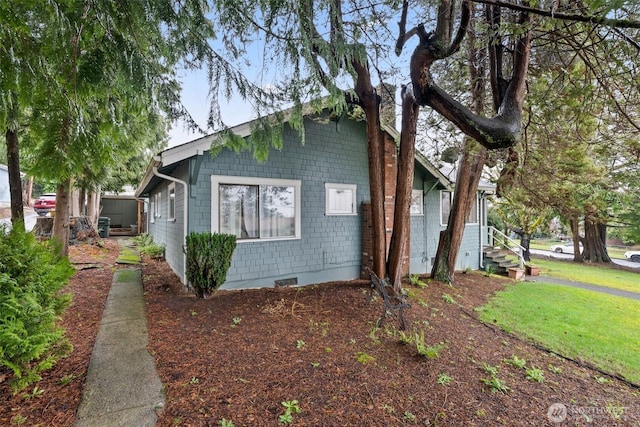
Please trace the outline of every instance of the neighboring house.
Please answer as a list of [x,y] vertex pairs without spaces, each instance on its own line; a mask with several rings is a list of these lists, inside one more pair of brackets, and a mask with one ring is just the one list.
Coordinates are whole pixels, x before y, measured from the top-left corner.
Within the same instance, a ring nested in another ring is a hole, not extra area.
[[6,206],[10,206],[11,199],[10,198],[9,180],[8,173],[8,169],[6,165],[0,164],[0,207]]
[[[325,116],[305,117],[305,142],[302,146],[298,133],[285,124],[283,150],[271,150],[267,162],[258,163],[251,152],[240,152],[224,149],[215,157],[209,156],[209,149],[216,138],[214,134],[165,150],[153,159],[135,195],[148,199],[147,229],[156,243],[166,245],[165,258],[177,275],[185,282],[185,256],[183,250],[186,234],[193,232],[221,232],[235,234],[238,240],[224,289],[263,287],[294,284],[300,285],[361,278],[364,266],[370,263],[371,248],[367,144],[365,124],[345,117],[336,120]],[[423,155],[417,155],[412,207],[410,248],[404,270],[413,273],[429,273],[435,255],[439,236],[447,217],[453,185]],[[477,202],[466,229],[458,263],[459,270],[480,268],[485,205],[482,192],[478,192]],[[396,131],[385,131],[386,144],[385,167],[385,205],[388,239],[391,233],[396,174]],[[251,122],[231,129],[236,134],[243,137],[250,135]]]

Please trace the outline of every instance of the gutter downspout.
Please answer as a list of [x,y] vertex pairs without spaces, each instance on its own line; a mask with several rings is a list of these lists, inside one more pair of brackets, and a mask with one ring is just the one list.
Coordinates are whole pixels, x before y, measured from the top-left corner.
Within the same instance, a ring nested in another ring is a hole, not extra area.
[[186,240],[188,229],[188,185],[186,181],[158,172],[158,167],[161,163],[161,156],[154,156],[153,174],[158,177],[163,179],[177,183],[183,186],[184,189],[183,194],[183,216],[183,241],[182,245],[183,259],[183,284],[187,286],[186,271]]

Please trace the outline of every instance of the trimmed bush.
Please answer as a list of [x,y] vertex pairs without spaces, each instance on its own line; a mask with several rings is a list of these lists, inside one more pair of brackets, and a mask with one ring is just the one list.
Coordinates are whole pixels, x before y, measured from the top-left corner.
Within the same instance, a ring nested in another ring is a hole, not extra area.
[[234,235],[215,233],[191,233],[187,236],[186,243],[186,260],[187,264],[186,271],[188,281],[193,288],[196,295],[201,298],[208,298],[225,282],[227,273],[230,266],[233,253],[236,246],[236,238]]
[[15,227],[9,232],[0,227],[0,367],[4,366],[12,372],[11,387],[16,392],[41,379],[39,373],[53,366],[57,359],[72,350],[70,344],[64,337],[64,330],[56,323],[71,300],[71,294],[60,294],[60,290],[67,285],[74,272],[73,268],[67,258],[58,256],[58,248],[52,243],[42,243],[37,241],[33,235],[24,231],[19,227]]

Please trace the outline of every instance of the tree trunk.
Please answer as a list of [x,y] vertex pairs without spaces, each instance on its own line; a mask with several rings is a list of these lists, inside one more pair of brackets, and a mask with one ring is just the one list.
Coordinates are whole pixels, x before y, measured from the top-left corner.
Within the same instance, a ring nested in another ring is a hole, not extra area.
[[572,239],[574,247],[574,257],[573,261],[582,263],[583,259],[579,247],[580,240],[579,233],[579,220],[577,215],[573,215],[569,220],[569,225],[572,236]]
[[7,157],[7,161],[10,196],[11,215],[12,227],[24,227],[24,212],[22,192],[22,186],[20,173],[19,150],[19,143],[17,131],[12,130],[7,128],[6,133]]
[[453,201],[448,219],[447,228],[440,233],[440,240],[431,273],[433,279],[453,284],[457,257],[461,244],[467,219],[471,210],[472,204],[475,199],[484,164],[486,160],[487,150],[472,140],[467,138],[465,144],[463,155],[460,164],[456,182]]
[[81,215],[80,206],[80,194],[81,194],[80,190],[76,187],[75,187],[71,190],[70,195],[70,216],[73,217],[78,217]]
[[357,72],[357,76],[355,91],[359,99],[359,103],[365,113],[366,118],[367,146],[369,165],[369,179],[371,204],[373,251],[373,271],[381,278],[386,277],[386,236],[384,202],[384,141],[380,124],[380,99],[371,83],[369,69],[355,60],[353,65]]
[[416,130],[419,107],[416,103],[411,90],[404,87],[402,93],[403,106],[402,117],[402,126],[400,142],[399,161],[397,171],[397,180],[394,215],[393,230],[388,258],[389,274],[394,290],[400,292],[402,285],[402,281],[404,258],[408,242],[410,238],[410,210],[414,177],[415,157],[415,148]]
[[56,204],[54,217],[52,238],[58,241],[61,245],[60,250],[61,255],[68,256],[69,250],[69,228],[70,216],[69,212],[70,192],[71,181],[68,177],[67,179],[59,183],[56,190]]
[[529,262],[531,258],[530,257],[530,250],[531,234],[523,231],[519,233],[518,233],[520,237],[520,244],[524,249],[523,257],[525,262]]
[[594,216],[588,214],[585,218],[584,228],[585,230],[585,236],[583,246],[582,260],[599,263],[612,263],[611,259],[607,252],[606,243],[606,224],[604,224]]
[[99,191],[89,193],[87,204],[87,215],[91,221],[95,228],[97,226],[98,218],[100,213],[99,211],[100,199],[100,195]]
[[[472,205],[477,197],[477,189],[487,157],[487,150],[471,138],[466,137],[463,149],[463,155],[460,161],[458,173],[456,180],[454,196],[446,229],[440,233],[440,239],[431,274],[431,278],[453,284],[457,259],[464,233],[466,221],[469,215]],[[469,59],[471,92],[475,113],[481,113],[484,109],[483,95],[485,86],[484,73],[484,63],[480,58],[484,55],[479,55],[475,43],[474,33],[470,30],[467,54]]]

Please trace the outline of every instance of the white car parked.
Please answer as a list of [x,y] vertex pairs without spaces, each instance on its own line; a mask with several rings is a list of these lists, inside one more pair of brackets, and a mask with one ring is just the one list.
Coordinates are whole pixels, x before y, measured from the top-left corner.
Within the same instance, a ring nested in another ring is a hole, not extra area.
[[[574,253],[574,247],[573,242],[568,242],[570,243],[562,244],[552,245],[550,251],[557,253],[561,253],[572,254]],[[579,247],[581,253],[583,249],[583,247],[581,243],[580,242]]]
[[628,251],[624,253],[624,257],[627,259],[628,259],[633,262],[640,262],[640,251]]

